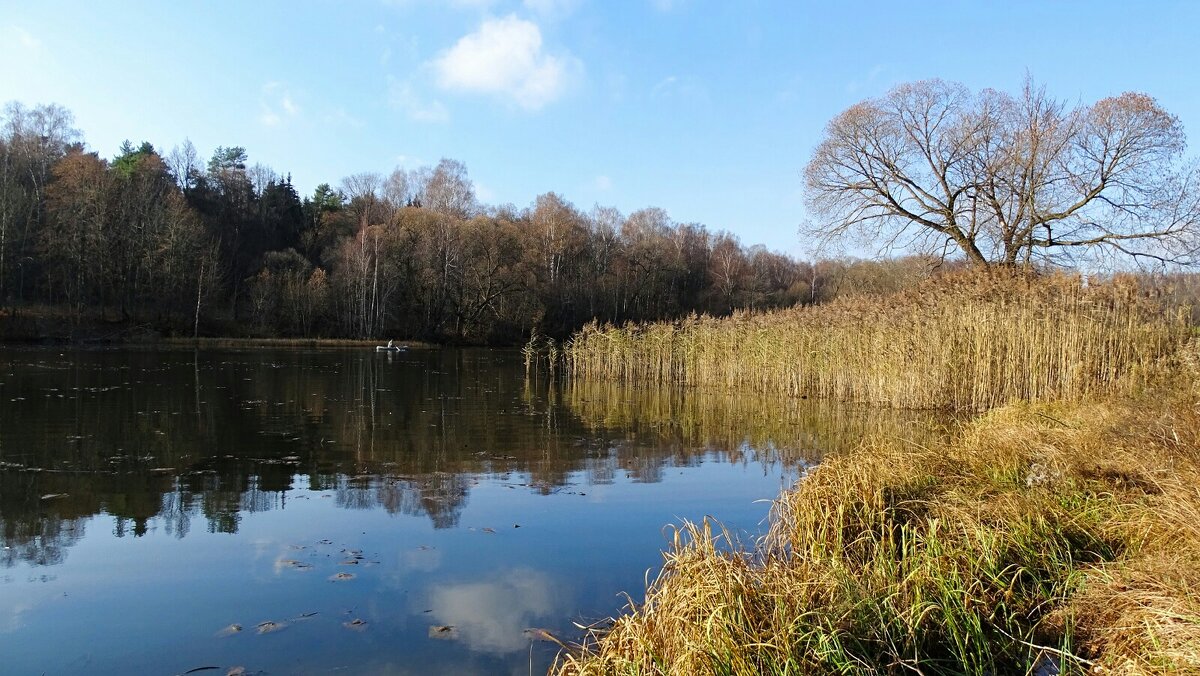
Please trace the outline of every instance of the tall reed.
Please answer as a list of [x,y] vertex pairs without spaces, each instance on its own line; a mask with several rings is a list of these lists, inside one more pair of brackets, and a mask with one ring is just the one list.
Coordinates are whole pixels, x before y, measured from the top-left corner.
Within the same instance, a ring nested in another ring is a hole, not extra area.
[[1090,395],[1134,390],[1163,368],[1189,333],[1184,311],[1170,307],[1131,278],[1084,286],[1076,276],[1026,277],[994,273],[938,277],[914,290],[889,296],[842,298],[828,304],[764,313],[739,313],[724,319],[694,315],[679,321],[622,326],[589,324],[576,334],[565,349],[565,362],[573,379],[671,383],[718,389],[737,389],[885,404],[898,407],[984,410],[1014,400],[1077,400]]

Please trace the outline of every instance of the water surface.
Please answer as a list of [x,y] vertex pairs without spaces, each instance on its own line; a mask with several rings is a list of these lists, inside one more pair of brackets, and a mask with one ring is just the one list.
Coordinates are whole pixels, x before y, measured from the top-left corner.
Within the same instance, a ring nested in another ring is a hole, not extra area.
[[273,674],[543,673],[558,648],[528,629],[543,629],[565,640],[578,640],[581,626],[620,612],[626,590],[638,597],[659,566],[669,524],[712,514],[749,539],[762,530],[771,499],[825,453],[836,452],[872,429],[923,429],[929,422],[903,415],[743,396],[555,384],[527,377],[516,353],[485,350],[418,350],[390,356],[362,350],[64,350],[1,348],[0,358],[0,643],[4,672],[60,674],[179,673],[206,666]]

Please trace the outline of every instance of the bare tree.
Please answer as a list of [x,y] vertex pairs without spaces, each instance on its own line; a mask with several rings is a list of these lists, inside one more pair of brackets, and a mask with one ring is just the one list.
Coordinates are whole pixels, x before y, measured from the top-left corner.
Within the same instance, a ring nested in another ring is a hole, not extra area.
[[1080,254],[1116,253],[1180,263],[1194,263],[1198,251],[1197,230],[1200,225],[1200,177],[1195,166],[1182,162],[1185,139],[1180,122],[1145,94],[1129,93],[1073,108],[1053,99],[1029,80],[1018,97],[988,89],[975,95],[960,84],[931,80],[900,85],[883,97],[859,102],[833,119],[805,172],[809,205],[821,219],[811,233],[824,239],[860,236],[885,248],[900,247],[930,252],[960,250],[972,263],[1012,266],[1034,262],[1065,262]]
[[269,166],[260,163],[256,163],[248,169],[247,174],[250,179],[255,195],[261,197],[266,190],[269,184],[281,182],[281,177]]
[[341,190],[348,202],[351,210],[355,214],[360,232],[369,226],[380,222],[381,191],[383,184],[383,179],[378,173],[370,172],[364,172],[343,178],[341,184]]
[[419,181],[418,198],[422,207],[463,220],[469,219],[477,209],[474,187],[468,176],[465,164],[456,160],[444,158],[431,171],[423,170],[416,174],[416,180]]
[[195,186],[196,178],[202,174],[203,168],[198,152],[193,143],[189,139],[185,139],[182,145],[173,148],[166,159],[168,166],[180,189],[187,193]]
[[79,137],[79,132],[72,127],[73,117],[69,111],[55,104],[28,107],[14,101],[6,104],[0,114],[0,302],[7,300],[15,289],[17,298],[24,294],[26,264],[33,260],[31,250],[36,239],[35,230],[41,220],[46,187],[49,182],[53,165],[65,155],[70,147]]
[[395,212],[407,205],[408,200],[412,197],[410,191],[410,181],[408,173],[397,167],[384,181],[382,186],[381,195],[388,211],[387,218],[390,221]]

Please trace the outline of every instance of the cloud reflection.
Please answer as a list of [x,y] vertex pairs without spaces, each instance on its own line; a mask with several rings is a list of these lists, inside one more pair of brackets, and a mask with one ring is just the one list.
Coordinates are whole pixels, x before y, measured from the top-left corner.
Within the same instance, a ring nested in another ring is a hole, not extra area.
[[462,643],[471,650],[481,652],[508,653],[528,649],[529,639],[522,634],[525,629],[543,624],[547,619],[565,614],[566,610],[555,605],[567,599],[565,592],[547,573],[525,568],[517,568],[496,576],[494,580],[435,585],[429,591],[429,606],[433,608],[432,619],[435,624],[453,626],[458,630]]

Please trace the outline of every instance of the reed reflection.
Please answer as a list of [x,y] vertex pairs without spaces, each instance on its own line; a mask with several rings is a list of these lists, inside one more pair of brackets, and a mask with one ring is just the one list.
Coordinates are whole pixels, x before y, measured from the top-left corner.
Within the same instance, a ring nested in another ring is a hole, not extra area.
[[0,530],[4,546],[0,566],[58,564],[97,514],[112,516],[115,536],[140,536],[155,528],[180,539],[197,527],[212,532],[237,533],[243,514],[276,510],[314,491],[330,493],[340,509],[381,509],[390,514],[428,518],[435,528],[455,528],[479,481],[494,481],[542,495],[567,490],[576,483],[659,482],[665,469],[706,462],[808,464],[845,449],[867,433],[919,434],[930,420],[899,412],[839,407],[807,401],[584,383],[567,386],[527,379],[518,354],[485,350],[413,351],[399,358],[352,351],[81,351],[61,355],[41,350],[5,349],[0,356]]

